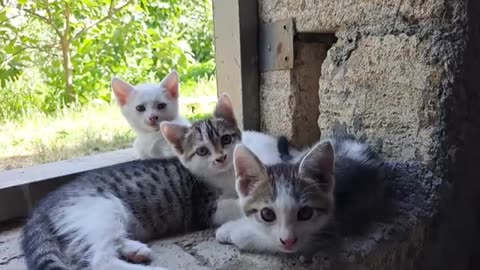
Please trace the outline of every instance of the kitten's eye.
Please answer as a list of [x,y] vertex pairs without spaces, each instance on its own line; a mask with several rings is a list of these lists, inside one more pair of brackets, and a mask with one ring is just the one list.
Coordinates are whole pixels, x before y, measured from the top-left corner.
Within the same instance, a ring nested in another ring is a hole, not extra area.
[[232,141],[232,136],[230,135],[224,135],[221,137],[221,141],[222,145],[227,145],[231,143]]
[[303,206],[305,207],[301,207],[297,214],[297,219],[300,221],[305,221],[311,219],[313,215],[313,210],[312,208],[308,206]]
[[205,147],[201,147],[196,150],[196,154],[200,156],[205,156],[209,154],[210,153],[208,149]]
[[138,105],[137,107],[136,105],[136,110],[140,112],[142,112],[146,110],[145,106],[143,105]]
[[264,221],[269,222],[273,222],[276,218],[275,212],[272,209],[268,208],[263,208],[261,211],[261,216]]
[[158,109],[161,110],[166,108],[167,104],[165,103],[159,103],[157,106]]

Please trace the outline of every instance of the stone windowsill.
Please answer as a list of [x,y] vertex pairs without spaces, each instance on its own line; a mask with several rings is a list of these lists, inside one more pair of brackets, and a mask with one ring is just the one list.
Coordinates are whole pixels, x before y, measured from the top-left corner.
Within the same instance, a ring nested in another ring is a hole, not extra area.
[[136,159],[136,155],[133,148],[120,150],[81,157],[24,168],[10,170],[0,172],[0,206],[0,222],[20,217],[24,217],[28,215],[34,203],[51,191],[80,173],[130,161]]
[[[179,270],[224,269],[238,270],[247,269],[293,269],[297,270],[308,269],[340,269],[344,270],[385,269],[394,270],[415,269],[415,263],[419,257],[428,232],[429,225],[436,212],[441,181],[418,163],[414,162],[389,163],[387,174],[387,178],[389,196],[392,200],[394,208],[391,218],[386,221],[372,225],[369,231],[364,235],[353,238],[345,239],[335,258],[324,254],[316,255],[311,263],[302,262],[296,256],[256,254],[241,252],[233,247],[217,243],[212,230],[191,233],[186,235],[151,242],[156,255],[153,264]],[[23,262],[23,256],[19,248],[20,224],[13,226],[0,228],[0,269],[13,270],[25,269]]]

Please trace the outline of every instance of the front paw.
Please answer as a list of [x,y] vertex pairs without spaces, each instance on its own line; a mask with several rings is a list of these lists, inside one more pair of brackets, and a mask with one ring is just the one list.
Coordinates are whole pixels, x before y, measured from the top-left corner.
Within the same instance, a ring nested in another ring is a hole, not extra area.
[[223,244],[232,244],[231,236],[232,232],[232,227],[230,223],[226,223],[218,228],[216,231],[216,237],[217,241]]

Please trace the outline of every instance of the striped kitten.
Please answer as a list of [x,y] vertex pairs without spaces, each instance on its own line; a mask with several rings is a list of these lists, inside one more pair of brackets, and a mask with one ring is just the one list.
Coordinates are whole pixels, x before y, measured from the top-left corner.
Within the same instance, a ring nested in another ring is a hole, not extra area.
[[113,270],[160,270],[164,268],[130,263],[126,260],[137,263],[149,261],[151,254],[149,247],[142,242],[172,233],[190,231],[210,227],[215,223],[214,216],[217,206],[217,190],[209,186],[185,169],[177,159],[165,159],[163,160],[139,160],[86,173],[50,194],[38,204],[24,229],[22,244],[26,262],[29,270],[70,270],[74,269]]
[[[279,152],[281,143],[285,143],[285,139],[281,137],[280,139],[269,135],[251,131],[241,131],[238,127],[237,121],[233,111],[232,103],[227,95],[223,94],[219,99],[215,108],[212,119],[196,122],[191,127],[187,127],[174,123],[164,122],[160,125],[162,133],[186,168],[192,172],[201,176],[210,183],[222,190],[223,194],[227,197],[236,197],[233,162],[233,152],[236,144],[241,142],[254,152],[261,159],[263,163],[270,164],[282,163],[281,155],[285,152],[288,156],[288,141],[286,141],[287,146],[282,147],[283,152]],[[292,151],[293,155],[301,153],[296,151]]]
[[202,177],[204,180],[222,190],[223,195],[227,197],[236,197],[233,163],[233,152],[236,144],[242,141],[242,133],[238,127],[231,103],[228,97],[224,94],[218,101],[213,114],[213,118],[199,121],[187,127],[175,123],[165,122],[161,123],[160,127],[163,135],[184,166],[192,172]]
[[368,224],[378,211],[383,199],[383,163],[367,145],[349,136],[338,136],[318,143],[304,156],[298,164],[282,164],[265,167],[252,152],[242,145],[237,146],[234,153],[234,164],[236,176],[236,188],[244,217],[224,224],[216,232],[217,240],[224,243],[230,243],[244,250],[292,253],[298,252],[310,254],[325,245],[323,237],[333,230],[345,234],[356,232]]

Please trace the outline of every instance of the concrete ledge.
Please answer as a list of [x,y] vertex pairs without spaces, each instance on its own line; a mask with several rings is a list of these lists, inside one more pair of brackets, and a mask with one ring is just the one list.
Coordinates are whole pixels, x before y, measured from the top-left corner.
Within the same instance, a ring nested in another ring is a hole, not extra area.
[[67,160],[37,165],[32,167],[22,168],[5,171],[0,172],[0,190],[26,184],[30,184],[41,181],[75,175],[79,173],[130,161],[137,158],[133,148],[119,150],[87,156],[80,157]]
[[131,161],[137,159],[136,154],[132,148],[120,150],[66,160],[23,168],[0,172],[0,205],[10,207],[0,207],[0,222],[28,215],[35,202],[60,185],[65,183],[80,173]]
[[[417,162],[388,163],[387,177],[388,194],[392,201],[392,213],[388,219],[373,225],[367,233],[361,236],[345,239],[335,253],[321,253],[315,256],[312,262],[302,262],[297,256],[256,254],[241,252],[231,246],[218,244],[214,238],[213,230],[202,231],[176,237],[155,241],[151,243],[156,255],[152,265],[165,266],[169,269],[190,270],[224,269],[235,270],[259,269],[268,270],[288,269],[303,270],[333,269],[350,270],[378,269],[401,270],[419,269],[417,264],[422,258],[421,250],[430,233],[428,228],[437,211],[439,193],[443,182]],[[11,270],[25,269],[19,245],[20,230],[17,223],[17,227],[0,228],[0,269]]]

